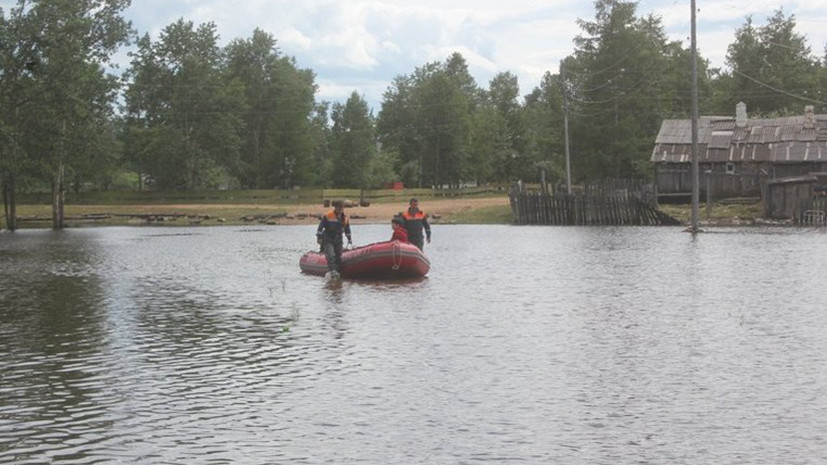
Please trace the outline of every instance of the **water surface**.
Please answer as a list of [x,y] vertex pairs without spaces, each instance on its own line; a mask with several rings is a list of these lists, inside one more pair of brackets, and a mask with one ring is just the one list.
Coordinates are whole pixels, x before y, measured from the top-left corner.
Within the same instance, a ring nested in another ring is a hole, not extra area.
[[[0,233],[0,463],[290,463],[431,464],[518,463],[613,464],[827,463],[827,427],[827,238],[822,231],[784,229],[723,229],[694,237],[676,228],[597,228],[434,225],[434,242],[425,248],[433,265],[427,279],[398,282],[343,282],[337,285],[298,272],[299,255],[314,246],[314,226],[244,227],[110,228]],[[389,227],[355,225],[353,233],[357,245],[390,237]]]

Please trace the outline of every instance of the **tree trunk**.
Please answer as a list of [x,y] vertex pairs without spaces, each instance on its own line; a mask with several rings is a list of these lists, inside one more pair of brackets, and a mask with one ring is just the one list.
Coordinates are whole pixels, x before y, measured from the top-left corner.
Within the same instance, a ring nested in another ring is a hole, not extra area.
[[17,228],[16,201],[16,184],[14,175],[8,174],[3,185],[3,191],[4,207],[7,229],[14,232]]
[[53,225],[53,230],[59,230],[65,228],[64,213],[64,208],[63,204],[65,199],[63,186],[64,166],[61,161],[58,166],[57,172],[53,181],[52,203]]
[[441,138],[437,135],[436,142],[436,152],[435,157],[434,170],[433,187],[437,188],[441,188],[441,185],[439,177],[440,165],[439,167],[440,162],[441,150]]

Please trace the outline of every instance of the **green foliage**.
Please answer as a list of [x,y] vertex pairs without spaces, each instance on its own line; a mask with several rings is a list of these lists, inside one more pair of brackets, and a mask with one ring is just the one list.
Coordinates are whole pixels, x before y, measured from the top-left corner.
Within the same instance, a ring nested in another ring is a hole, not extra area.
[[720,83],[726,88],[727,98],[722,100],[731,113],[737,103],[743,101],[752,115],[773,115],[802,114],[804,105],[819,104],[822,112],[825,108],[823,101],[827,95],[818,79],[824,68],[819,60],[813,56],[804,36],[795,31],[796,24],[794,15],[786,16],[779,8],[764,26],[755,26],[751,17],[747,17],[745,24],[735,32],[735,41],[728,46],[727,63],[731,68],[731,74],[726,74]]
[[[193,191],[201,189],[288,189],[298,186],[377,188],[399,179],[407,186],[456,186],[466,183],[538,182],[542,172],[550,182],[564,181],[564,94],[568,103],[572,167],[575,180],[649,175],[649,154],[663,119],[689,117],[691,51],[666,37],[659,17],[637,15],[637,2],[626,0],[596,0],[594,20],[581,20],[573,55],[564,58],[560,75],[546,72],[538,86],[522,94],[515,74],[501,71],[483,89],[477,85],[462,54],[453,53],[442,62],[427,63],[395,78],[385,91],[377,119],[357,91],[344,102],[316,102],[316,75],[279,51],[275,37],[256,28],[249,37],[231,40],[225,48],[219,47],[215,23],[197,25],[181,19],[165,27],[155,41],[148,34],[139,38],[124,76],[126,87],[104,71],[110,56],[133,36],[129,24],[120,17],[130,0],[21,0],[7,13],[0,9],[0,183],[13,189],[40,188],[59,183],[55,175],[63,170],[75,191],[131,186]],[[827,82],[827,47],[822,58],[814,57],[793,18],[778,10],[760,27],[748,17],[728,49],[727,69],[711,69],[702,57],[698,62],[702,114],[732,115],[737,101],[745,101],[751,114],[775,115],[800,114],[804,104],[814,104],[824,113]],[[122,114],[114,115],[116,94],[124,90]],[[136,173],[126,180],[123,172]]]
[[192,23],[180,20],[163,29],[158,43],[154,43],[146,36],[139,41],[139,50],[134,54],[132,66],[127,75],[133,80],[126,93],[128,134],[135,137],[129,144],[137,166],[152,178],[157,187],[169,189],[191,189],[215,186],[219,181],[214,175],[224,170],[237,170],[241,143],[240,132],[242,123],[240,114],[245,107],[240,87],[226,85],[222,73],[222,53],[217,44],[216,26],[212,23],[203,24],[195,28]]
[[117,79],[105,72],[106,65],[119,47],[126,44],[131,35],[130,24],[119,15],[129,4],[129,0],[44,0],[33,2],[19,0],[6,17],[0,10],[0,124],[0,178],[5,185],[7,194],[13,199],[17,185],[50,183],[58,191],[64,191],[64,174],[77,188],[92,181],[104,183],[118,162],[116,136],[111,124],[114,103],[119,84]]
[[297,69],[294,59],[280,55],[273,36],[256,29],[250,38],[233,40],[223,51],[217,45],[216,27],[212,22],[196,27],[180,19],[163,30],[157,43],[146,36],[142,38],[127,76],[131,80],[126,93],[128,117],[127,143],[129,158],[138,169],[150,176],[156,188],[191,189],[220,185],[239,185],[249,188],[289,187],[319,180],[313,164],[318,142],[312,117],[316,109],[314,76],[311,71]]
[[689,54],[676,42],[667,41],[659,18],[652,16],[640,18],[636,15],[637,2],[614,0],[599,0],[595,3],[596,13],[594,21],[578,21],[585,34],[575,38],[576,52],[564,62],[569,79],[566,84],[572,101],[573,169],[579,178],[621,177],[639,176],[640,162],[648,159],[654,138],[664,118],[677,116],[684,107],[687,117],[689,105],[688,85],[678,83],[689,82],[687,65]]
[[[547,174],[547,181],[558,181],[565,180],[565,151],[563,129],[563,109],[560,76],[548,72],[543,76],[540,87],[536,88],[526,97],[524,106],[525,136],[525,155],[535,168],[545,169]],[[525,179],[530,180],[537,179],[532,177]]]
[[345,104],[334,104],[332,112],[333,126],[331,136],[331,149],[333,160],[333,168],[332,179],[334,187],[368,188],[370,183],[369,168],[376,150],[374,122],[366,101],[354,91]]
[[400,173],[407,184],[421,186],[458,185],[467,173],[472,131],[471,122],[479,91],[468,71],[467,65],[461,55],[454,54],[444,63],[431,63],[416,69],[412,75],[397,77],[392,85],[386,92],[378,123],[379,139],[391,150],[399,154],[401,164]]
[[382,189],[390,183],[396,182],[400,179],[396,172],[395,168],[398,164],[399,160],[398,154],[394,152],[378,151],[370,161],[367,172],[366,187],[370,189]]

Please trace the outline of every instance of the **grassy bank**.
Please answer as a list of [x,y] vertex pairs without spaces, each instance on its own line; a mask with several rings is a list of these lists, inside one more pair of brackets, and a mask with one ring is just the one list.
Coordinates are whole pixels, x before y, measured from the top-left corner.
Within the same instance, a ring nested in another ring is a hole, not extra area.
[[[67,204],[65,208],[68,227],[160,225],[180,225],[311,224],[317,221],[315,216],[327,211],[320,198],[313,202],[306,202],[304,198],[290,202],[278,196],[265,201],[261,196],[251,196],[259,199],[254,203],[247,201],[236,204],[231,195],[220,202],[215,199],[199,202],[172,204],[169,196],[152,197],[158,202],[138,203],[121,203],[81,204]],[[431,190],[417,190],[424,209],[431,214],[433,224],[511,224],[513,220],[507,196],[488,193],[476,196],[436,197]],[[746,199],[734,199],[715,203],[708,216],[705,204],[700,205],[700,222],[705,225],[725,226],[755,224],[762,215],[762,203]],[[347,208],[355,223],[383,223],[405,208],[407,197],[414,194],[408,192],[394,197],[374,199],[368,207]],[[46,204],[27,204],[18,206],[19,228],[51,228],[51,206]],[[691,221],[691,206],[662,204],[661,210],[686,224]],[[344,199],[355,191],[326,191]]]
[[[122,205],[66,205],[65,210],[66,221],[69,227],[84,226],[114,226],[154,224],[181,225],[204,224],[243,224],[262,220],[269,221],[273,218],[287,215],[286,207],[253,205],[247,206],[213,204],[205,205]],[[36,227],[51,227],[51,205],[20,205],[18,209],[19,227],[23,228]]]
[[508,204],[503,206],[496,206],[464,209],[451,216],[448,222],[460,224],[511,224],[513,220],[511,209]]
[[[329,209],[320,202],[310,203],[265,203],[253,204],[219,203],[204,203],[174,204],[163,203],[151,204],[102,204],[98,205],[68,204],[65,208],[67,227],[143,225],[153,224],[174,226],[266,224],[270,225],[309,224],[317,222],[317,217]],[[422,198],[421,203],[432,219],[432,223],[461,224],[510,224],[512,220],[506,195],[487,195],[479,197]],[[407,200],[389,199],[362,206],[356,206],[346,209],[355,224],[384,223],[407,206]],[[18,205],[19,228],[51,228],[51,206],[43,204]]]
[[[701,202],[699,210],[699,220],[703,223],[722,226],[729,225],[750,224],[763,217],[763,209],[761,201],[734,199],[727,200],[713,203],[708,213],[705,203]],[[690,204],[671,205],[667,204],[663,204],[659,206],[662,211],[687,224],[691,222],[691,213],[692,209]]]
[[[229,205],[311,205],[322,204],[327,200],[339,199],[356,201],[363,200],[373,203],[394,202],[404,202],[413,196],[420,199],[465,198],[475,198],[505,195],[506,189],[494,186],[482,186],[457,189],[406,188],[402,189],[314,189],[310,188],[292,189],[201,191],[138,191],[115,192],[66,192],[66,205]],[[17,203],[23,205],[49,205],[51,201],[51,192],[18,193]]]

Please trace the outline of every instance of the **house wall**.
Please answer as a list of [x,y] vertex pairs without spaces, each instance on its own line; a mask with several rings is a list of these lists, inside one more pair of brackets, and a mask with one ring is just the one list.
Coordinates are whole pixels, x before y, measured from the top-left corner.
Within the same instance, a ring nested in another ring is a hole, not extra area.
[[[706,197],[707,185],[711,192],[712,198],[716,199],[736,197],[760,197],[762,183],[771,176],[757,164],[745,163],[734,164],[734,173],[728,173],[726,164],[714,163],[701,163],[699,176],[700,188],[702,198]],[[690,193],[692,189],[691,168],[690,164],[657,164],[656,180],[659,194],[680,194]]]
[[827,170],[827,163],[786,163],[784,164],[776,164],[772,166],[774,178],[779,178],[797,176],[801,176],[816,172],[819,172]]
[[774,219],[789,219],[800,218],[805,210],[810,209],[813,201],[813,188],[815,184],[815,180],[806,180],[808,181],[767,183],[766,192],[764,198],[764,217]]
[[[737,197],[757,197],[761,195],[762,184],[767,180],[786,177],[803,176],[814,172],[827,171],[827,163],[762,163],[740,162],[719,163],[700,163],[700,184],[701,196],[705,197],[707,171],[711,171],[710,188],[714,199]],[[686,194],[692,191],[691,165],[687,163],[657,163],[656,168],[656,181],[659,194]]]

